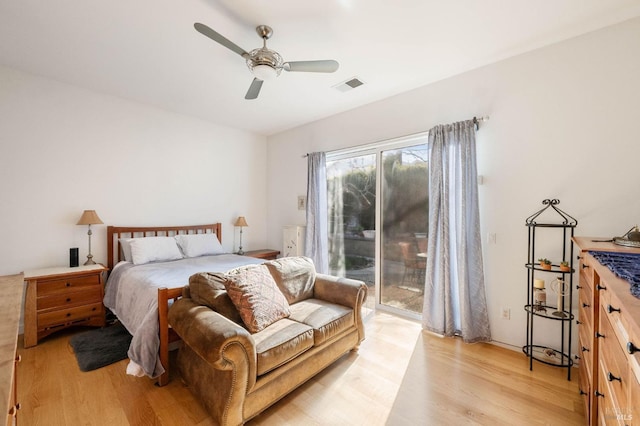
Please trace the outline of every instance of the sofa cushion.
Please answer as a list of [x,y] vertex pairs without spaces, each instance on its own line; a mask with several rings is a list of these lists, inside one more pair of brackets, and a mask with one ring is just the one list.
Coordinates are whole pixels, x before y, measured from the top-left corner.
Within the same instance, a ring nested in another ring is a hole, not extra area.
[[314,345],[320,345],[346,330],[354,325],[354,314],[352,309],[344,306],[335,304],[318,299],[308,299],[295,304],[290,307],[291,312],[290,319],[307,325],[313,328],[314,340]]
[[279,289],[266,266],[260,264],[240,267],[227,272],[225,278],[224,285],[230,298],[247,328],[252,333],[257,333],[278,320],[290,316],[289,305],[285,297]]
[[256,347],[257,359],[257,375],[262,375],[284,364],[312,347],[314,343],[314,333],[310,326],[284,318],[277,321],[259,332],[252,335]]
[[316,273],[313,262],[310,258],[299,256],[301,257],[286,257],[270,261],[265,263],[278,286],[287,299],[288,303],[292,304],[302,300],[308,299],[313,297],[313,290]]
[[243,326],[243,322],[238,311],[231,300],[227,292],[224,284],[226,280],[224,274],[203,272],[192,275],[189,279],[189,296],[195,303],[206,306],[210,308],[238,324]]

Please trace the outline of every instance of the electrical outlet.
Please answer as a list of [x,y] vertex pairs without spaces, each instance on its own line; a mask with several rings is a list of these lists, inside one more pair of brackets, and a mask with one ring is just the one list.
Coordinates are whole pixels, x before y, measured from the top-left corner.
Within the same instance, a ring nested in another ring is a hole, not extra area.
[[487,240],[488,244],[496,244],[497,240],[497,238],[496,233],[488,233],[487,236]]
[[503,319],[510,320],[510,308],[504,307],[501,310],[501,318]]

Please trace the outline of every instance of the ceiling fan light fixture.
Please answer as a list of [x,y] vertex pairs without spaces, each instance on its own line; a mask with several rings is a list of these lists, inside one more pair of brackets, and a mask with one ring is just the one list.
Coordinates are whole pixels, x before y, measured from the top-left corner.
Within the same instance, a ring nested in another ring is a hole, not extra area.
[[282,71],[283,61],[282,57],[276,52],[265,47],[262,47],[251,51],[246,61],[248,67],[255,77],[261,80],[271,80],[277,77]]
[[269,65],[265,64],[257,64],[249,68],[253,75],[257,78],[264,81],[272,80],[276,78],[279,74],[278,70]]

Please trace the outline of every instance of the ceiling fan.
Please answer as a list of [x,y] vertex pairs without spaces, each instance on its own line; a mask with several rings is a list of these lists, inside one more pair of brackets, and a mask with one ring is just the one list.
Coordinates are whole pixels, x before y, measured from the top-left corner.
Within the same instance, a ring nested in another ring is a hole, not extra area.
[[256,99],[260,92],[263,82],[277,77],[283,69],[289,72],[310,72],[331,73],[336,71],[339,66],[338,61],[332,60],[296,61],[284,62],[280,54],[273,50],[267,48],[266,41],[272,36],[273,32],[269,26],[263,25],[259,25],[256,29],[257,33],[263,40],[263,47],[254,49],[248,52],[243,49],[206,25],[199,23],[195,23],[194,26],[197,31],[222,45],[243,57],[246,61],[248,67],[254,76],[253,80],[245,96],[245,99]]

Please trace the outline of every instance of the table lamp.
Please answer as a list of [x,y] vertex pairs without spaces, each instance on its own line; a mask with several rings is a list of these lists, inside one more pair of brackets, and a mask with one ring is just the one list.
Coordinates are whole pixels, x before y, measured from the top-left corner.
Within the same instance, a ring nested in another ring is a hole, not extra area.
[[93,224],[103,224],[103,223],[97,214],[95,210],[85,210],[76,225],[88,225],[88,251],[87,260],[83,265],[94,265],[95,263],[92,259],[93,257],[91,253],[91,237],[92,233],[91,226]]
[[241,255],[245,254],[242,248],[242,235],[243,231],[242,228],[244,227],[248,227],[248,225],[244,216],[239,216],[233,226],[240,227],[240,235],[239,242],[240,240],[239,249],[237,253],[237,254]]

